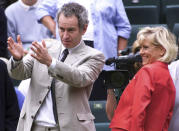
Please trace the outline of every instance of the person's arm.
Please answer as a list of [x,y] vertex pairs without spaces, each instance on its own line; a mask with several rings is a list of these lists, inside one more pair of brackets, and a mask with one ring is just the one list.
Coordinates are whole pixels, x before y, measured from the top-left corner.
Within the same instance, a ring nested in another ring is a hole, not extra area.
[[[10,36],[8,39],[8,49],[12,56],[9,60],[7,65],[8,67],[9,75],[13,78],[19,80],[21,80],[30,78],[32,72],[31,72],[33,67],[34,61],[34,60],[30,55],[28,52],[23,49],[22,43],[20,39],[20,35],[18,35],[17,38],[17,43],[15,43],[13,39]],[[26,60],[26,65],[24,64],[24,60]],[[25,59],[24,57],[25,54]],[[28,71],[27,69],[28,67]],[[24,67],[25,66],[27,67]]]
[[[122,0],[117,0],[119,1],[115,1],[118,3],[114,3],[114,8],[116,8],[116,15],[114,19],[114,25],[116,29],[117,34],[118,36],[123,38],[127,40],[130,36],[131,30],[131,26],[124,8]],[[118,46],[119,47],[122,45]],[[120,40],[119,38],[118,40]]]
[[126,41],[128,40],[119,36],[118,39],[118,56],[122,55],[120,54],[120,50],[124,50],[127,46],[128,41]]
[[56,16],[56,14],[58,10],[57,5],[58,5],[58,1],[56,0],[45,0],[41,2],[38,7],[36,11],[36,15],[38,22],[42,23],[45,26],[51,31],[54,36],[56,36],[55,29],[56,24],[54,20]]
[[106,108],[106,112],[107,116],[110,121],[112,120],[114,114],[114,110],[115,110],[117,106],[117,102],[115,94],[114,89],[107,89],[107,95]]
[[[117,106],[117,102],[115,94],[114,89],[107,89],[107,94],[106,109],[106,113],[109,120],[111,120],[114,114],[114,110],[115,110]],[[127,45],[127,40],[121,37],[118,38],[118,44],[117,42],[118,46],[118,51],[121,50],[125,49]],[[120,55],[119,52],[118,55]]]
[[[116,4],[114,5],[116,9],[117,13],[115,18],[114,25],[116,27],[116,31],[118,36],[118,44],[117,42],[118,46],[117,46],[118,48],[118,52],[121,50],[125,49],[126,48],[128,43],[127,42],[129,41],[127,41],[130,36],[131,30],[131,26],[130,24],[124,8],[122,0],[118,0]],[[120,54],[118,53],[118,57]]]
[[[131,26],[128,19],[123,5],[122,0],[117,0],[119,1],[115,1],[118,3],[114,3],[114,9],[115,7],[117,12],[114,22],[114,26],[116,27],[116,31],[118,36],[117,51],[118,52],[121,50],[125,49],[127,46],[127,40],[130,36]],[[115,108],[117,107],[117,101],[115,96],[113,92],[114,92],[113,90],[109,89],[108,88],[108,92],[106,106],[106,111],[108,119],[111,120],[113,116]],[[117,54],[120,55],[119,53]]]
[[52,17],[50,16],[44,16],[41,20],[42,24],[48,28],[52,33],[55,38],[56,36],[56,23]]
[[53,18],[57,17],[56,16],[57,11],[58,11],[57,7],[58,3],[58,0],[45,0],[41,2],[38,6],[35,13],[38,21],[39,23],[41,19],[45,16],[51,16]]
[[[80,64],[81,65],[77,67],[79,68],[74,67],[69,64],[69,65],[60,61],[57,61],[56,64],[55,68],[49,68],[48,74],[62,81],[69,84],[70,86],[75,87],[82,88],[87,86],[91,84],[96,80],[104,65],[104,56],[101,52],[95,51],[97,52],[92,53],[90,57],[91,58],[86,58],[86,62],[84,59],[85,62]],[[33,41],[32,45],[34,46],[30,49],[35,53],[30,55],[32,56],[32,57],[37,60],[41,63],[46,65],[49,67],[52,63],[52,58],[49,54],[46,47],[45,43],[43,40],[42,44],[34,43]],[[46,40],[47,46],[48,44]],[[73,61],[72,59],[71,61]],[[34,55],[35,54],[37,55]]]

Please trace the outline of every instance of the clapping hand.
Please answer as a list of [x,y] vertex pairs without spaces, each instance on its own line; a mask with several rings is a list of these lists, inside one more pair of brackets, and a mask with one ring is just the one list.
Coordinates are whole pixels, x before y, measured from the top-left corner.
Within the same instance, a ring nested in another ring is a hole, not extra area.
[[21,60],[25,54],[29,53],[23,49],[22,43],[20,37],[20,35],[18,35],[17,38],[17,43],[15,43],[13,39],[11,38],[13,37],[9,37],[7,42],[8,44],[8,49],[15,60]]
[[41,63],[46,65],[49,66],[50,66],[51,62],[52,62],[52,58],[51,57],[48,53],[48,51],[46,47],[45,41],[42,41],[42,45],[41,45],[37,42],[32,42],[32,45],[31,50],[35,53],[30,55],[33,57]]

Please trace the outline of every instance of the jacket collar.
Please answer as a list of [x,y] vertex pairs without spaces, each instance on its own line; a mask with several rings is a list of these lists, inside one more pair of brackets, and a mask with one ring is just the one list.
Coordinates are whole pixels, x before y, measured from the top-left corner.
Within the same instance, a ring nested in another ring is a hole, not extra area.
[[85,43],[83,42],[85,41],[81,41],[79,46],[72,50],[71,51],[67,58],[66,57],[65,63],[67,63],[73,65],[78,59],[84,55],[85,55],[85,50],[84,50],[86,47]]
[[[86,54],[85,50],[83,50],[87,47],[86,46],[83,40],[82,40],[79,45],[72,50],[71,50],[69,54],[65,60],[64,63],[69,63],[67,64],[73,65],[79,58],[80,57],[81,57]],[[51,54],[54,58],[58,59],[60,55],[63,50],[63,46],[61,42],[61,41],[54,40],[50,39],[51,40],[46,40],[46,44],[49,52],[51,52]]]

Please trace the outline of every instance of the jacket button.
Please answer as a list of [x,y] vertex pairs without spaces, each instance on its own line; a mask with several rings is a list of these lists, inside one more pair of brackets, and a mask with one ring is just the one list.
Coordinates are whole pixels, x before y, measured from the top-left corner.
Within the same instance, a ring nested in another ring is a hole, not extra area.
[[39,101],[39,104],[42,104],[42,101]]
[[34,116],[32,114],[31,118],[34,119]]

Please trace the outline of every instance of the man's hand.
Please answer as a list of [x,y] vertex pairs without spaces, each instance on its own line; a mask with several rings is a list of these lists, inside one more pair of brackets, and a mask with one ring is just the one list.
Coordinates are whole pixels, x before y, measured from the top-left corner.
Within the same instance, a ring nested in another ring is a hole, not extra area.
[[17,38],[17,43],[15,43],[13,39],[11,38],[13,37],[9,37],[7,42],[8,44],[8,49],[15,60],[21,60],[25,54],[29,53],[23,49],[22,43],[20,37],[20,35],[18,35]]
[[49,56],[48,51],[46,47],[45,41],[42,41],[42,45],[40,45],[40,44],[36,42],[32,42],[32,46],[34,47],[31,47],[32,51],[36,54],[32,54],[30,55],[39,61],[39,62],[48,66],[50,66],[51,62],[52,64],[52,59],[50,55]]

